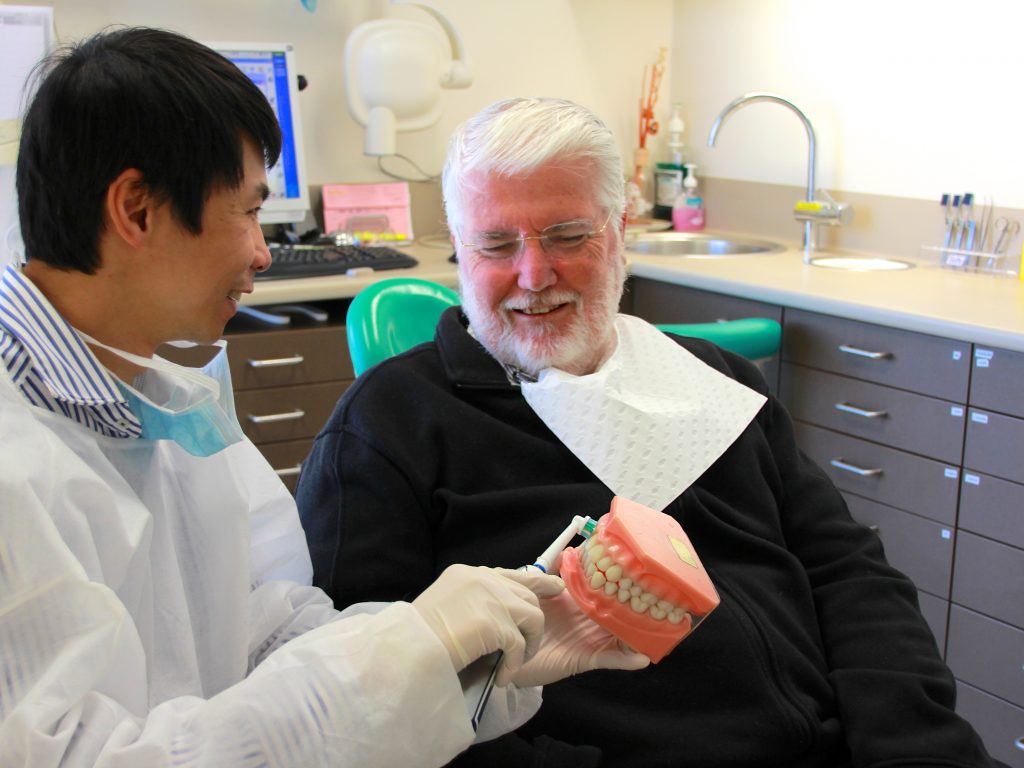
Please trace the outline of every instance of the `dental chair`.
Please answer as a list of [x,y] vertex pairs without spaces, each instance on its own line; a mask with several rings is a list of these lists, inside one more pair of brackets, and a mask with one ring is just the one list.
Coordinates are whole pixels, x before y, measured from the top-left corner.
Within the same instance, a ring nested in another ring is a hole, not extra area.
[[[461,302],[455,290],[427,280],[403,277],[382,280],[362,290],[351,302],[346,316],[346,330],[350,356],[357,376],[379,362],[424,342],[433,340],[437,321],[444,310]],[[723,322],[687,324],[656,324],[659,329],[680,335],[704,338],[720,346],[750,359],[756,360],[772,356],[778,351],[781,335],[780,323],[764,318],[746,318]]]

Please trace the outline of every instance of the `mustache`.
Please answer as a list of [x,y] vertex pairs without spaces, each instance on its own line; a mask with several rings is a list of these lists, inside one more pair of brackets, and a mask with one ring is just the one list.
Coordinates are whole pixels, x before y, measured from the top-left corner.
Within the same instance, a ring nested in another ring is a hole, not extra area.
[[577,292],[573,291],[555,290],[506,300],[502,302],[501,309],[505,311],[515,311],[530,310],[542,307],[549,307],[564,304],[582,305],[582,296]]

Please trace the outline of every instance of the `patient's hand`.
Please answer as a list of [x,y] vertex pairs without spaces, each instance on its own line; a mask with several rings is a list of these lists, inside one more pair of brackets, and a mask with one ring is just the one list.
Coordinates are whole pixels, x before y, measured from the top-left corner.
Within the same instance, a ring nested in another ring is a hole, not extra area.
[[[539,603],[545,617],[545,626],[540,648],[533,657],[511,676],[511,682],[520,687],[545,685],[584,671],[596,669],[612,669],[633,670],[645,668],[650,662],[649,657],[628,649],[612,635],[584,614],[568,592],[564,591],[553,597],[539,599]],[[502,686],[510,681],[499,676],[497,684]]]

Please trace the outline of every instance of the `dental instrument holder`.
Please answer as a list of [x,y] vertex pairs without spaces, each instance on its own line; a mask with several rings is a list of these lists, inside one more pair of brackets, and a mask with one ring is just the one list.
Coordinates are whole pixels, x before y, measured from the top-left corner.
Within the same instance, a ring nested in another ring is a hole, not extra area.
[[1000,276],[1018,277],[1024,265],[1020,264],[1014,264],[1014,258],[1006,247],[1011,244],[1006,240],[998,250],[969,250],[939,246],[925,245],[921,246],[922,250],[933,254],[938,253],[940,267],[970,272],[984,273]]
[[853,214],[852,207],[847,204],[837,203],[826,193],[827,201],[816,200],[815,176],[816,172],[816,138],[813,126],[806,114],[791,101],[775,94],[760,92],[751,92],[736,98],[723,109],[715,120],[709,132],[707,144],[711,149],[715,146],[718,132],[725,120],[733,111],[754,103],[765,101],[777,103],[788,108],[798,116],[804,125],[808,139],[808,150],[806,199],[797,202],[794,208],[794,215],[797,220],[804,222],[803,246],[805,263],[810,263],[812,252],[818,250],[816,225],[838,226],[849,222]]

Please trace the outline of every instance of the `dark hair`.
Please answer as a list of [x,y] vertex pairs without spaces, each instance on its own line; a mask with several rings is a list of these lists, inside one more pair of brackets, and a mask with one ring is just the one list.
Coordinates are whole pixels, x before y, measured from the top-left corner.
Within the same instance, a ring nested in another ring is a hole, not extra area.
[[237,188],[243,178],[242,137],[249,136],[261,150],[269,167],[276,162],[281,150],[281,133],[276,117],[262,92],[232,63],[213,50],[174,32],[147,28],[122,28],[103,32],[52,55],[41,64],[34,76],[43,78],[23,121],[16,176],[21,230],[27,256],[60,268],[93,274],[100,263],[98,245],[103,225],[102,210],[108,186],[127,168],[140,170],[151,194],[170,203],[174,215],[195,235],[201,231],[203,206],[216,187]]

